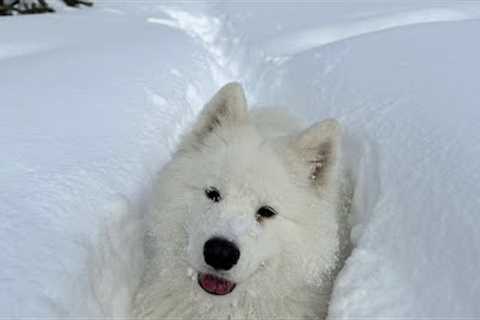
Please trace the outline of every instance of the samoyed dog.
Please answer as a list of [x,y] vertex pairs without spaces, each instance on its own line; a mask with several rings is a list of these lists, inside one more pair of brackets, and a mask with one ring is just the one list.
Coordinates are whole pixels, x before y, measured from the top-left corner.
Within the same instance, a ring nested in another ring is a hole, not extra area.
[[172,159],[161,172],[156,182],[147,219],[148,231],[146,246],[147,263],[144,276],[133,303],[134,316],[138,318],[157,319],[225,319],[322,318],[326,316],[332,280],[342,260],[342,225],[340,218],[343,205],[342,198],[341,130],[336,120],[325,120],[305,129],[300,122],[275,109],[264,109],[249,113],[242,87],[235,82],[223,87],[207,104],[191,130],[185,135]]

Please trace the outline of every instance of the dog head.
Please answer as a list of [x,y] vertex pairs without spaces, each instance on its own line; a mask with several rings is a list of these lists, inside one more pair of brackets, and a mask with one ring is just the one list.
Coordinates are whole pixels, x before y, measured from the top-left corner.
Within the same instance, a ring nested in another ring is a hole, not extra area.
[[[162,241],[175,243],[181,250],[174,252],[170,258],[184,261],[191,269],[195,278],[194,290],[199,290],[199,294],[211,296],[230,296],[247,291],[252,293],[261,288],[272,290],[282,285],[289,287],[301,287],[308,283],[314,286],[324,272],[333,266],[337,248],[334,191],[338,163],[339,127],[334,120],[323,121],[303,131],[280,137],[268,138],[261,134],[259,126],[251,121],[243,91],[239,84],[231,83],[222,88],[205,107],[191,131],[184,136],[168,170],[170,174],[164,177],[164,192],[169,195],[157,206],[162,206],[165,213],[162,230],[158,232],[164,237]],[[173,225],[182,227],[175,231]]]

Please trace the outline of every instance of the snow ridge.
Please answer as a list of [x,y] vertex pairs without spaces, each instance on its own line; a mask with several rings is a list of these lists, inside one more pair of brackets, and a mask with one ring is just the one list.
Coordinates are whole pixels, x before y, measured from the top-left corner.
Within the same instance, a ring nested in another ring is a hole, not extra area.
[[265,45],[264,49],[266,56],[283,56],[294,55],[312,48],[319,47],[346,39],[375,32],[413,25],[433,23],[472,20],[480,18],[480,12],[477,10],[442,8],[433,8],[429,9],[416,10],[376,16],[345,23],[327,25],[320,28],[297,32],[276,38]]

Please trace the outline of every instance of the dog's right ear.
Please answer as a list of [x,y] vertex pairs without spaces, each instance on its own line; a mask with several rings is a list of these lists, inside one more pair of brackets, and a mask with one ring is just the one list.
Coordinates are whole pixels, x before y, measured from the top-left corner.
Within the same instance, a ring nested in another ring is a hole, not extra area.
[[247,104],[244,92],[242,87],[239,83],[233,82],[227,84],[221,88],[205,106],[199,116],[190,133],[183,137],[180,147],[180,149],[184,149],[195,148],[203,144],[204,140],[214,131],[221,127],[238,125],[246,122],[248,118]]

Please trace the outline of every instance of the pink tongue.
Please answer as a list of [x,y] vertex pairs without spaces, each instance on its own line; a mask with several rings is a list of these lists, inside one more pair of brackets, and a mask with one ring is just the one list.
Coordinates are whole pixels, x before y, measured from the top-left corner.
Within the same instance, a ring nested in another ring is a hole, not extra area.
[[230,292],[233,288],[234,284],[231,282],[224,279],[219,278],[209,274],[203,274],[200,279],[201,286],[206,290],[211,293],[213,293],[219,295],[224,295]]

